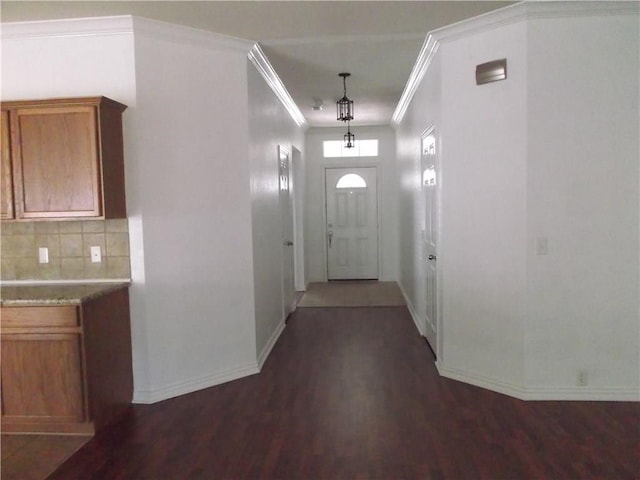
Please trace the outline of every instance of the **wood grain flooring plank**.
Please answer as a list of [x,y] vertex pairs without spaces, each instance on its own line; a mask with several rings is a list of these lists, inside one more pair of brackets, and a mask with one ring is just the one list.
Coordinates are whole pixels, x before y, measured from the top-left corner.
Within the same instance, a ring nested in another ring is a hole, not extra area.
[[431,352],[416,330],[406,307],[297,309],[259,374],[151,405],[135,405],[123,420],[101,432],[48,478],[52,479],[159,480],[199,479],[386,480],[415,479],[450,480],[493,480],[564,479],[636,480],[640,471],[640,404],[631,402],[527,402],[438,376]]

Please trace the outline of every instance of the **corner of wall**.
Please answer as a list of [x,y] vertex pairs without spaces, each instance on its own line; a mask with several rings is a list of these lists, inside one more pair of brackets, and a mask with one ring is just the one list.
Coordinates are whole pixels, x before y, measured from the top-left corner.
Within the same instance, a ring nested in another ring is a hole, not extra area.
[[259,373],[260,369],[257,364],[250,364],[210,374],[196,377],[167,384],[160,387],[144,387],[135,389],[134,394],[133,403],[140,404],[151,404],[186,394],[225,383]]
[[284,318],[278,325],[267,342],[262,349],[258,356],[257,361],[258,369],[262,370],[263,366],[276,343],[286,326]]

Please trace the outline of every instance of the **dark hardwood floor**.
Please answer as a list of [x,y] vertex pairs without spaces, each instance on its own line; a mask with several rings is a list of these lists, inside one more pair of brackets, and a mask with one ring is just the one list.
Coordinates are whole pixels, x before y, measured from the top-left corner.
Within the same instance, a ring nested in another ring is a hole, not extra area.
[[609,479],[614,480],[637,479],[640,475],[640,404],[621,402],[525,402],[438,376],[430,350],[418,334],[405,307],[298,309],[290,318],[289,323],[260,374],[152,405],[135,405],[126,419],[96,436],[48,478],[53,479],[386,479],[516,479]]

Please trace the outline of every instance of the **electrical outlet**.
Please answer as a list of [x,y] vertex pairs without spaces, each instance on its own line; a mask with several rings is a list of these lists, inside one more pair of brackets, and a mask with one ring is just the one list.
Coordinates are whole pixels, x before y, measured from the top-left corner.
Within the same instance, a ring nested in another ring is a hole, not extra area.
[[585,370],[581,370],[578,372],[577,381],[577,385],[580,386],[587,386],[588,384],[588,372]]
[[90,248],[91,262],[94,263],[100,263],[101,261],[102,256],[101,251],[101,247],[99,246],[91,246]]
[[44,264],[49,263],[48,247],[39,247],[38,252],[39,264]]

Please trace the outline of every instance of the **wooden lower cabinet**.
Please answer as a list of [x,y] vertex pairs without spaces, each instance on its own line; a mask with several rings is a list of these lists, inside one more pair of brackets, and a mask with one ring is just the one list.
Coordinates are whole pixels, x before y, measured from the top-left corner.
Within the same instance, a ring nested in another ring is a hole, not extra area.
[[126,410],[131,402],[133,387],[131,364],[131,345],[127,289],[123,289],[77,306],[20,306],[2,307],[1,360],[2,414],[1,419],[2,433],[33,433],[90,434],[110,423]]
[[2,336],[2,370],[3,414],[4,420],[11,420],[29,422],[81,422],[85,420],[80,344],[80,334],[10,334]]

